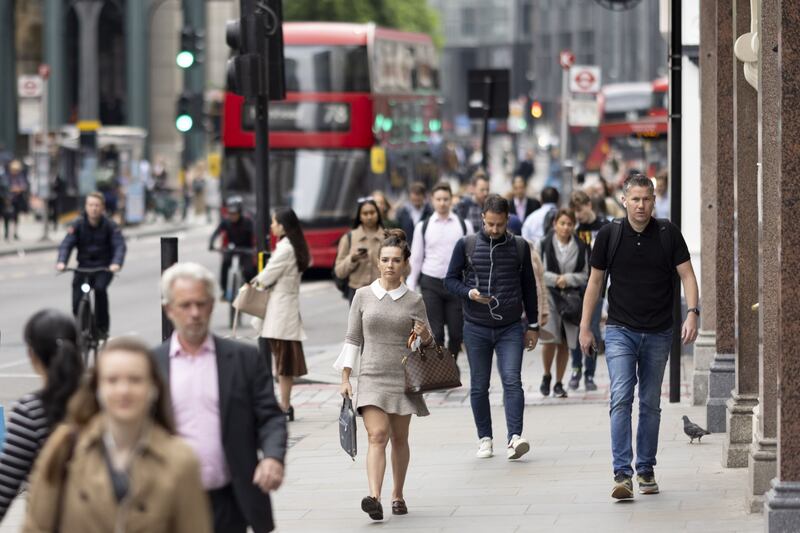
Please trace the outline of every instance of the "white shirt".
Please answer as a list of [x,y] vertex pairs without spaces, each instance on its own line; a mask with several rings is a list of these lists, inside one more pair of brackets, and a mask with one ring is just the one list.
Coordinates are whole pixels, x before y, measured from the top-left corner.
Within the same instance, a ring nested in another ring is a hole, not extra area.
[[[418,285],[420,274],[439,279],[443,279],[446,275],[455,244],[465,235],[457,216],[451,212],[446,217],[442,217],[437,213],[431,216],[424,237],[422,233],[422,222],[416,224],[412,244],[410,260],[411,266],[410,273],[406,282],[411,290],[415,290]],[[465,222],[466,236],[474,233],[470,223]]]
[[514,209],[517,215],[520,219],[524,221],[526,217],[527,198],[519,199],[514,196],[513,201]]
[[521,233],[524,238],[534,243],[540,241],[546,231],[544,227],[544,221],[548,213],[552,210],[557,209],[556,204],[552,203],[542,204],[542,206],[533,212],[525,219]]

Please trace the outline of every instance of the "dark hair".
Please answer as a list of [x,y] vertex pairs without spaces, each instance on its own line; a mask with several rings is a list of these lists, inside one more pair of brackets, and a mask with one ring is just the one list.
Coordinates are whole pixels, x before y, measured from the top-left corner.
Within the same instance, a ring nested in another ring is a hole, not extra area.
[[413,194],[426,195],[427,189],[424,183],[419,181],[414,181],[409,186],[409,192]]
[[411,252],[407,240],[405,232],[401,229],[394,228],[386,231],[386,236],[381,245],[381,249],[388,247],[393,247],[400,248],[402,254],[405,261],[409,259]]
[[438,191],[446,191],[449,195],[453,195],[452,189],[449,183],[445,182],[440,182],[433,186],[431,193],[432,195],[436,193]]
[[574,209],[580,206],[591,204],[591,200],[587,193],[581,190],[573,191],[570,198],[569,207]]
[[508,200],[497,194],[489,194],[486,199],[483,206],[482,213],[492,212],[499,214],[504,214],[508,215],[510,211],[509,203]]
[[73,317],[53,309],[44,309],[34,314],[27,322],[24,329],[24,340],[35,358],[45,367],[47,377],[45,386],[41,393],[41,398],[49,427],[52,428],[64,419],[67,402],[78,387],[83,373],[83,363],[77,348],[77,332]]
[[541,200],[542,204],[552,203],[557,205],[559,202],[559,194],[558,190],[552,187],[544,187],[541,192]]
[[67,421],[73,429],[59,433],[59,445],[43,466],[46,479],[53,484],[60,481],[64,471],[64,464],[68,461],[72,446],[68,442],[76,432],[82,431],[101,410],[97,397],[99,377],[99,369],[102,364],[104,354],[115,351],[126,351],[140,354],[148,364],[150,378],[158,393],[152,408],[151,415],[152,421],[172,436],[176,433],[174,424],[171,400],[167,387],[150,349],[143,341],[131,336],[122,336],[108,341],[98,355],[96,365],[89,370],[88,375],[69,402]]
[[276,209],[274,215],[275,219],[279,224],[283,225],[286,236],[294,249],[298,269],[301,273],[308,269],[310,262],[310,253],[308,245],[303,233],[299,220],[295,212],[290,208],[285,207]]
[[650,195],[655,195],[655,188],[651,179],[639,173],[630,173],[623,183],[623,193],[627,195],[631,187],[644,187],[648,189]]
[[557,222],[562,216],[566,216],[572,220],[574,225],[577,221],[575,213],[572,209],[568,208],[559,208],[553,218],[553,226],[555,226]]
[[526,178],[520,175],[515,175],[512,180],[512,184],[517,181],[522,181],[527,187],[527,182]]
[[358,205],[352,226],[353,229],[358,228],[361,224],[360,216],[362,208],[366,205],[372,205],[376,210],[378,217],[378,226],[383,228],[383,218],[380,210],[377,204],[373,198],[370,197],[359,201]]
[[478,181],[483,180],[488,182],[489,180],[488,176],[482,168],[478,168],[472,176],[470,182],[473,186],[477,185]]

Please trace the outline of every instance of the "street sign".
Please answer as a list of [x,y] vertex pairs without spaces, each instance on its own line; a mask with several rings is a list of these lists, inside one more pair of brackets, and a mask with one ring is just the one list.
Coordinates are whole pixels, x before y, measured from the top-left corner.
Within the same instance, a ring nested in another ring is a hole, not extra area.
[[510,69],[469,69],[468,74],[467,101],[468,105],[468,117],[481,120],[485,115],[485,106],[488,106],[488,118],[504,119],[508,117],[510,90]]
[[27,135],[35,134],[41,131],[42,123],[42,108],[40,98],[18,98],[18,130],[20,134]]
[[568,69],[574,64],[575,60],[575,56],[571,50],[565,49],[560,52],[559,57],[559,63],[563,69]]
[[570,126],[585,127],[599,127],[600,119],[599,105],[597,101],[593,99],[589,100],[583,100],[571,99],[568,108],[568,121]]
[[574,93],[594,94],[600,92],[601,82],[601,69],[597,66],[573,65],[570,69],[569,77],[570,83],[570,91]]
[[18,96],[21,98],[40,98],[43,91],[43,81],[41,76],[35,75],[20,75],[18,78]]

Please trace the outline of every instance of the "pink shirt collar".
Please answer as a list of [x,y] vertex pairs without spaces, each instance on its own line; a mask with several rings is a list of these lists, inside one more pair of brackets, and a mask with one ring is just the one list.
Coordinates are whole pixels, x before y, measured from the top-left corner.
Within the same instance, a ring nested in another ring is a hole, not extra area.
[[[178,333],[174,331],[170,339],[169,356],[171,358],[192,355],[183,348],[178,338]],[[211,335],[208,335],[203,342],[198,353],[193,355],[201,356],[206,355],[215,354],[215,345]]]

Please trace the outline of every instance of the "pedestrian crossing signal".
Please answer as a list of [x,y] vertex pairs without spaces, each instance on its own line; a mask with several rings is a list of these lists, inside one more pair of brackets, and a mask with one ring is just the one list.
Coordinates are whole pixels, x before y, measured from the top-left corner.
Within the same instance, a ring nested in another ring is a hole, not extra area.
[[533,101],[531,105],[530,112],[531,116],[535,119],[541,118],[543,114],[543,109],[541,103],[538,101]]

